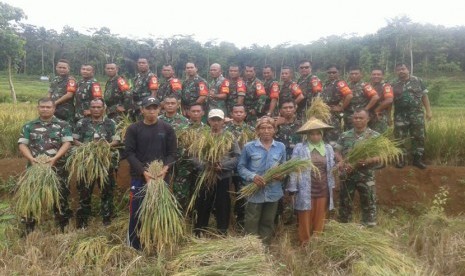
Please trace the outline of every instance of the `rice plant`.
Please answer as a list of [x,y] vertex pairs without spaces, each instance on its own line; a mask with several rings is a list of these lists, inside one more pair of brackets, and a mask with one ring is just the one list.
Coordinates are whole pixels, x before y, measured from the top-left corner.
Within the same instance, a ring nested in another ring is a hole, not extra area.
[[317,97],[312,100],[312,103],[309,109],[307,110],[306,115],[307,120],[308,120],[312,117],[314,117],[326,123],[330,123],[331,115],[331,111],[329,106],[325,103],[324,102],[321,97]]

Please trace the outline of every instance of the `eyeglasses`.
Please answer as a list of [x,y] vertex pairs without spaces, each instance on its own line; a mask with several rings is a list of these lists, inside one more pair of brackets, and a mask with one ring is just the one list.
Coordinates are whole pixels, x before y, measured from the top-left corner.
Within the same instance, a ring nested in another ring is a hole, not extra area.
[[298,68],[303,69],[308,69],[311,67],[309,66],[301,66]]
[[339,72],[335,71],[327,71],[328,74],[336,74]]

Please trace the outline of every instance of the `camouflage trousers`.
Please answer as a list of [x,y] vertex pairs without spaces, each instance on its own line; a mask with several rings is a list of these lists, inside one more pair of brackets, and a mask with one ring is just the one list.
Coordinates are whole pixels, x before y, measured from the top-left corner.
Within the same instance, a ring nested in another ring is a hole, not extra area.
[[82,221],[87,222],[88,217],[92,215],[91,204],[91,198],[92,194],[95,184],[101,189],[101,209],[100,213],[103,219],[107,219],[112,217],[114,211],[113,194],[115,186],[116,186],[114,173],[114,169],[110,169],[108,179],[104,184],[102,189],[99,184],[94,182],[94,183],[89,184],[82,182],[77,183],[77,187],[79,194],[79,207],[76,212],[76,218]]
[[419,159],[423,156],[424,152],[425,140],[425,126],[424,115],[422,110],[416,110],[408,112],[394,112],[394,134],[395,138],[402,141],[401,148],[406,156],[407,152],[405,145],[406,140],[409,138],[411,139],[411,146],[412,152],[414,159]]
[[191,182],[192,184],[191,177],[192,177],[191,170],[191,163],[187,160],[179,160],[170,170],[170,187],[172,187],[172,191],[181,207],[183,211],[187,210],[191,195]]
[[376,225],[376,215],[377,211],[376,206],[376,190],[374,181],[370,181],[366,182],[356,181],[348,179],[349,180],[341,181],[340,199],[339,214],[339,221],[343,223],[349,223],[352,219],[353,203],[356,190],[359,194],[361,208],[362,218],[362,224],[372,226]]
[[329,124],[335,128],[325,131],[324,136],[324,141],[329,144],[334,148],[339,138],[342,133],[341,117],[337,114],[332,112]]

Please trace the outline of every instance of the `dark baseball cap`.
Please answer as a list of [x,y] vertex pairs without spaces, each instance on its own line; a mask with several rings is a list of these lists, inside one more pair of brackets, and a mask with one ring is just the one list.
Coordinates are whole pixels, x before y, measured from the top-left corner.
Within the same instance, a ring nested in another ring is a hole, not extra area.
[[152,105],[156,105],[159,106],[160,104],[159,100],[157,98],[153,97],[147,97],[143,99],[141,106],[145,108]]

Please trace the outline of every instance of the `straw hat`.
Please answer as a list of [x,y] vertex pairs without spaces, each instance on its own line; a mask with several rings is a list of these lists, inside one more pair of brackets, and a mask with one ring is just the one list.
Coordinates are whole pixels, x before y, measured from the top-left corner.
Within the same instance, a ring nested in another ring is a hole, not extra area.
[[305,124],[296,131],[296,133],[303,134],[310,132],[312,130],[320,130],[331,129],[335,127],[326,124],[320,120],[314,117],[311,117]]

